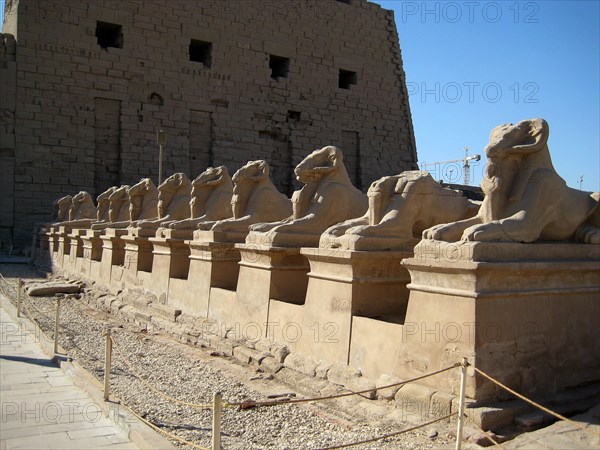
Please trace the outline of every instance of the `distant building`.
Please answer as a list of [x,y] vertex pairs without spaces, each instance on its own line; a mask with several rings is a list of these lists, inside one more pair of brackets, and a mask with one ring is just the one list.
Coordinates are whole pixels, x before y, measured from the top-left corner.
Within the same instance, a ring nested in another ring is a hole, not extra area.
[[265,159],[271,164],[274,182],[282,192],[289,194],[294,190],[293,167],[309,152],[330,143],[342,147],[352,181],[365,191],[374,179],[416,167],[416,152],[404,73],[393,13],[365,0],[51,0],[6,0],[0,51],[0,188],[0,240],[27,247],[33,224],[50,219],[55,198],[85,190],[95,196],[112,185],[131,184],[146,176],[158,179],[158,148],[155,135],[160,128],[166,130],[165,175],[181,171],[193,178],[210,165],[226,165],[232,173],[248,160]]

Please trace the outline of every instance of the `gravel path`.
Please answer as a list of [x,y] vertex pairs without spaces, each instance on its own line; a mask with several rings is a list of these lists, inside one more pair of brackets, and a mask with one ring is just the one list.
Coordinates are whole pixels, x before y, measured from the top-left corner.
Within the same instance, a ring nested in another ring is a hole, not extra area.
[[[250,380],[261,376],[251,367],[240,365],[231,358],[216,356],[212,350],[185,345],[165,335],[147,333],[135,325],[122,322],[106,313],[91,308],[84,299],[64,298],[62,302],[60,344],[74,360],[100,380],[104,377],[104,340],[102,333],[109,326],[113,327],[116,346],[131,362],[132,367],[158,390],[183,401],[193,403],[210,403],[214,392],[220,391],[226,401],[235,402],[249,399],[264,400],[267,393],[294,393],[298,391],[275,378],[262,376],[262,380]],[[325,403],[308,403],[248,409],[227,408],[223,411],[223,449],[314,449],[354,442],[398,431],[411,425],[392,421],[383,415],[377,417],[360,410],[360,402],[353,403],[348,401],[337,403],[329,401]],[[140,415],[168,432],[203,447],[210,447],[211,429],[211,411],[175,403],[155,393],[141,382],[124,362],[119,353],[114,351],[111,376],[111,391]],[[439,423],[403,435],[353,447],[363,449],[424,449],[445,447],[451,448],[453,424]],[[54,328],[54,299],[50,297],[29,297],[29,309],[47,335],[51,338]],[[0,265],[0,272],[8,282],[16,282],[16,277],[22,277],[27,283],[45,278],[30,267],[23,265]],[[15,301],[14,291],[0,278],[0,292]],[[184,448],[193,448],[175,441],[173,443]]]

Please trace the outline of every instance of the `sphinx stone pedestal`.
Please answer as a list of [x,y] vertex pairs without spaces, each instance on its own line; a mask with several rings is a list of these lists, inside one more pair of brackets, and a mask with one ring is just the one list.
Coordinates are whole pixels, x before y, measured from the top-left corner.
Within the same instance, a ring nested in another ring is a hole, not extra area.
[[81,263],[80,272],[83,276],[90,279],[97,280],[100,274],[100,268],[102,256],[102,241],[100,237],[104,232],[104,230],[99,230],[87,229],[85,234],[81,235],[81,237],[83,244],[83,259]]
[[[235,246],[240,252],[239,272],[233,317],[236,326],[241,330],[241,335],[258,336],[266,337],[269,319],[270,301],[276,301],[296,305],[302,305],[305,299],[309,267],[308,262],[298,248],[263,247],[253,244],[236,244]],[[212,300],[210,315],[212,319]]]
[[[450,365],[465,356],[480,369],[525,395],[552,391],[600,379],[600,328],[598,324],[600,311],[600,246],[594,245],[562,243],[535,243],[529,244],[470,242],[453,243],[424,240],[415,247],[415,256],[403,262],[411,274],[410,295],[402,342],[399,342],[395,376],[408,378]],[[478,401],[493,400],[498,393],[496,387],[486,380],[470,373],[467,394]],[[459,385],[458,372],[447,376],[424,379],[423,384],[457,394]]]
[[[309,261],[308,285],[302,318],[302,335],[296,344],[290,343],[296,351],[309,355],[318,355],[320,359],[345,364],[349,362],[351,346],[351,335],[354,342],[353,325],[355,316],[374,318],[383,321],[397,323],[403,321],[408,301],[408,290],[406,286],[410,280],[408,272],[401,264],[402,257],[412,256],[412,252],[375,251],[369,252],[329,249],[303,248],[301,252]],[[277,322],[278,305],[273,305],[270,315],[270,322]],[[364,370],[366,359],[358,367]],[[369,339],[377,339],[377,335],[370,335]],[[376,358],[383,357],[378,354]]]
[[[222,297],[235,298],[235,292],[238,280],[240,253],[235,247],[235,243],[227,242],[204,241],[195,239],[184,241],[190,248],[189,265],[189,272],[186,280],[171,278],[169,286],[169,304],[179,307],[187,313],[202,317],[208,317],[211,310],[212,316],[227,320],[227,312],[231,311],[232,304]],[[217,290],[223,292],[215,292],[215,303],[212,292]],[[199,231],[203,233],[211,233]]]
[[189,268],[189,261],[190,249],[184,239],[175,239],[162,237],[148,238],[153,247],[152,252],[153,256],[151,276],[144,282],[144,287],[159,297],[168,298],[170,279],[174,279],[187,280]]
[[69,234],[71,231],[71,227],[59,226],[55,232],[54,237],[55,242],[53,252],[53,266],[60,270],[62,270],[64,264],[65,256],[68,261],[68,257],[70,250],[70,239]]
[[124,266],[125,250],[125,241],[123,241],[122,236],[126,234],[128,230],[107,228],[104,233],[100,238],[102,241],[102,253],[99,278],[100,283],[110,284],[111,280],[111,274],[115,266]]
[[70,240],[70,251],[68,257],[65,257],[63,264],[65,272],[69,275],[76,275],[80,273],[83,264],[84,256],[84,243],[81,237],[86,235],[88,229],[74,229],[69,236]]
[[127,234],[122,236],[121,238],[125,244],[125,253],[123,270],[121,280],[121,284],[124,286],[128,285],[133,286],[143,286],[151,276],[153,261],[153,246],[149,239],[150,237],[154,237],[156,230],[152,230],[139,228],[127,228]]

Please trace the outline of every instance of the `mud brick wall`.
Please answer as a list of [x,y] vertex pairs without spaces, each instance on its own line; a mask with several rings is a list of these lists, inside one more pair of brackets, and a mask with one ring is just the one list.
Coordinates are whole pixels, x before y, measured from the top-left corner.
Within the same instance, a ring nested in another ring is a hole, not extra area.
[[[0,114],[3,130],[10,129],[13,135],[2,140],[2,158],[12,158],[13,167],[2,162],[4,191],[4,168],[13,169],[14,212],[1,223],[10,224],[15,241],[28,243],[32,224],[50,219],[53,199],[85,189],[94,196],[113,184],[133,184],[146,175],[158,179],[158,148],[155,135],[159,128],[166,130],[165,175],[181,170],[193,178],[208,165],[226,165],[232,173],[248,160],[265,159],[273,165],[273,177],[278,188],[289,195],[298,186],[293,178],[293,167],[312,150],[334,143],[344,150],[351,179],[363,190],[380,177],[416,167],[416,151],[400,50],[392,12],[364,0],[126,0],[6,0],[4,32],[15,36],[15,52],[1,51],[2,71],[13,70],[15,76],[4,79]],[[3,92],[7,91],[16,93],[13,108]],[[12,57],[14,68],[4,62]]]

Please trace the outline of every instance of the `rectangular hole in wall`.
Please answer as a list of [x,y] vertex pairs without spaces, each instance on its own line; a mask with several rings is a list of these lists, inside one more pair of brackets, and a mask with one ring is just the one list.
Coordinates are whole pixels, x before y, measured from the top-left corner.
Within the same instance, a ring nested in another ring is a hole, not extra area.
[[273,55],[269,55],[269,67],[271,70],[271,78],[275,79],[282,78],[287,78],[289,70],[289,66],[290,62],[289,58],[282,57]]
[[101,48],[106,49],[109,47],[118,48],[123,48],[123,34],[122,25],[105,22],[97,21],[96,30],[97,43]]
[[210,68],[212,64],[212,43],[198,40],[191,39],[189,47],[189,57],[190,61],[199,62],[203,64],[206,68]]
[[351,85],[357,85],[357,74],[356,72],[339,69],[339,77],[338,84],[339,88],[344,89],[350,89]]

